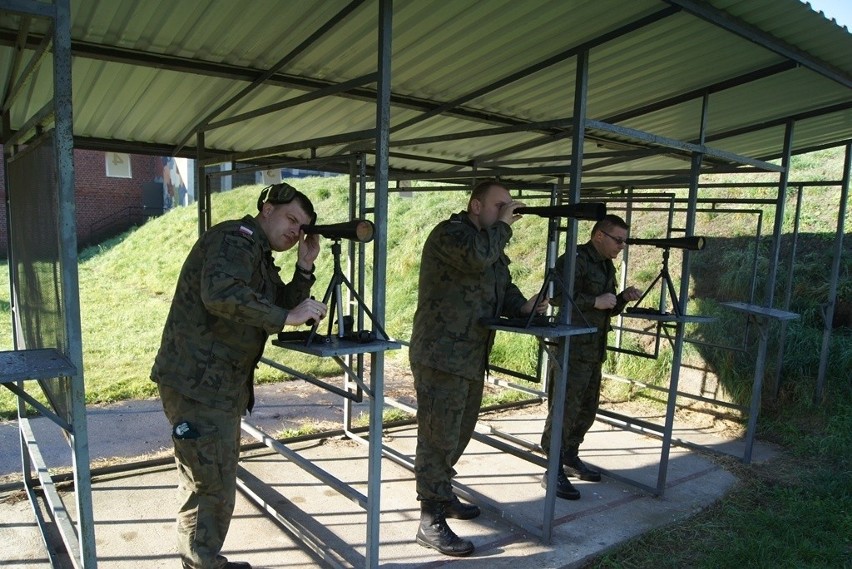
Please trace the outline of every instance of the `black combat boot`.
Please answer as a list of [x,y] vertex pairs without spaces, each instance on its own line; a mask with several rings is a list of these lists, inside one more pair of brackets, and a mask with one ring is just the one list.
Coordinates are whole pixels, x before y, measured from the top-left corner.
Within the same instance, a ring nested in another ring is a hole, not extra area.
[[453,495],[453,499],[450,501],[444,504],[444,512],[445,518],[451,518],[465,520],[476,518],[480,515],[481,511],[479,507],[475,505],[463,504],[456,495]]
[[601,481],[601,476],[600,472],[589,467],[578,457],[578,449],[574,448],[570,448],[562,454],[562,459],[566,472],[570,475],[584,481],[597,482]]
[[[556,495],[560,498],[571,500],[577,500],[581,497],[580,493],[571,483],[568,479],[562,467],[560,466],[557,478]],[[541,483],[542,488],[547,488],[547,480],[548,472],[545,470]]]
[[420,524],[416,536],[416,540],[421,546],[433,548],[445,555],[452,556],[467,556],[475,550],[472,542],[459,538],[449,527],[446,522],[444,510],[444,503],[430,500],[422,500]]

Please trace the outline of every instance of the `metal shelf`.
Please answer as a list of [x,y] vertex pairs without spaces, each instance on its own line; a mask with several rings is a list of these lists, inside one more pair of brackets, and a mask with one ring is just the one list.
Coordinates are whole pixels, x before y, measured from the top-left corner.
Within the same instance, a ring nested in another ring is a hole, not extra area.
[[321,357],[341,356],[345,355],[380,352],[401,348],[401,343],[383,340],[374,340],[365,342],[336,338],[328,339],[317,339],[306,345],[305,341],[301,340],[286,341],[272,340],[272,344],[279,347],[293,350]]
[[0,383],[10,383],[22,380],[36,380],[49,379],[64,376],[70,376],[76,374],[76,367],[64,354],[53,348],[46,348],[42,349],[29,349],[0,352]]
[[597,331],[596,327],[565,325],[541,326],[528,326],[530,327],[495,324],[489,324],[485,327],[491,329],[531,335],[539,337],[552,338],[562,337],[593,333]]
[[721,305],[752,315],[773,318],[780,320],[793,320],[799,318],[799,314],[773,308],[765,307],[759,305],[740,302],[722,302]]
[[692,315],[686,315],[666,314],[639,312],[623,312],[619,315],[625,318],[631,318],[648,320],[660,322],[704,323],[715,321],[715,317]]

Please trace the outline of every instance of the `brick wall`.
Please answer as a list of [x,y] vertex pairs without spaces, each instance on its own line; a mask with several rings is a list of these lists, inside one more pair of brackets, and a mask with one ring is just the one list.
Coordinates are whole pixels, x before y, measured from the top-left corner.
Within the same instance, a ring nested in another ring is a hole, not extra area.
[[[105,152],[97,151],[74,150],[76,201],[76,217],[78,242],[82,244],[91,241],[92,233],[104,228],[104,224],[113,221],[118,225],[113,226],[113,231],[126,229],[139,219],[143,202],[143,184],[162,180],[162,158],[154,156],[130,155],[132,178],[115,178],[106,176]],[[0,195],[2,199],[0,206],[0,255],[6,256],[8,240],[5,195],[5,175],[3,164],[0,162]]]

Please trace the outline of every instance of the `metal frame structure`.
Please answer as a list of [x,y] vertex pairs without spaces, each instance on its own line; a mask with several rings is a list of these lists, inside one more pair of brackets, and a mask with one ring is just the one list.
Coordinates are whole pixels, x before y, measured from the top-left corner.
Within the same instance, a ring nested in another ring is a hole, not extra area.
[[[26,18],[42,18],[49,20],[52,33],[31,60],[24,62],[22,51],[14,62],[8,78],[13,87],[2,102],[2,127],[4,146],[4,166],[8,166],[22,150],[42,144],[49,148],[54,164],[45,164],[45,170],[55,174],[53,181],[57,219],[43,218],[59,227],[58,259],[37,259],[27,252],[15,250],[15,239],[10,238],[9,245],[11,299],[13,310],[14,351],[0,352],[0,383],[18,395],[18,412],[24,485],[53,566],[61,563],[49,539],[50,524],[42,512],[42,503],[61,537],[70,560],[79,569],[93,568],[97,565],[92,502],[84,387],[79,293],[77,277],[76,224],[74,213],[74,186],[71,69],[70,1],[56,0],[50,3],[20,0],[8,8]],[[60,268],[59,283],[63,345],[52,345],[52,338],[34,338],[36,346],[28,345],[24,338],[22,320],[29,318],[26,307],[19,303],[18,266],[29,268],[43,261],[56,262]],[[69,443],[72,456],[76,522],[70,515],[49,471],[29,421],[27,403],[61,428]],[[23,88],[35,70],[51,54],[53,96],[49,104],[36,112],[23,128],[14,133],[9,132],[10,109],[22,104],[26,94]],[[24,390],[24,381],[46,382],[65,377],[69,381],[59,387],[64,409],[44,407]],[[13,184],[23,184],[27,181],[6,176],[7,225],[11,232],[17,204],[11,199]],[[44,124],[52,124],[52,130],[43,133]],[[23,44],[27,35],[24,30],[19,39]]]
[[[576,203],[612,188],[631,188],[628,205],[642,201],[641,188],[687,187],[685,235],[693,233],[699,201],[700,175],[711,173],[768,171],[779,175],[770,266],[765,305],[732,306],[735,310],[778,317],[773,306],[794,123],[850,110],[852,101],[803,110],[795,116],[739,125],[709,134],[709,103],[739,87],[800,68],[852,90],[852,76],[708,4],[697,0],[663,0],[658,8],[569,48],[444,101],[392,93],[391,84],[393,4],[391,0],[352,0],[307,35],[300,43],[260,72],[223,63],[191,61],[161,53],[136,54],[119,48],[82,42],[73,45],[76,56],[119,62],[138,60],[158,69],[226,77],[247,83],[232,94],[226,94],[176,139],[134,142],[78,136],[78,147],[191,156],[197,159],[198,233],[211,226],[211,202],[204,167],[225,162],[248,165],[239,170],[277,165],[308,165],[349,174],[351,191],[350,215],[373,215],[376,231],[373,253],[372,311],[379,322],[385,319],[388,196],[391,182],[422,180],[458,184],[495,176],[523,192],[539,192],[553,202]],[[711,83],[667,93],[656,100],[597,119],[588,116],[590,55],[614,41],[683,13],[783,58]],[[3,142],[14,144],[55,114],[63,217],[64,280],[72,348],[67,355],[74,369],[76,414],[70,424],[75,430],[78,507],[81,519],[81,565],[95,567],[85,432],[85,411],[82,405],[82,362],[74,248],[70,57],[71,50],[69,0],[56,0],[53,5],[33,0],[3,0],[0,10],[53,18],[55,106],[41,110],[11,133],[9,110],[13,96],[3,101]],[[305,461],[301,465],[367,509],[365,568],[378,567],[381,459],[383,455],[406,466],[411,461],[381,446],[382,413],[386,400],[383,395],[384,347],[380,350],[331,354],[350,358],[344,366],[347,384],[343,390],[347,435],[368,445],[368,495],[352,492]],[[213,132],[268,114],[315,102],[326,97],[345,97],[375,105],[374,123],[370,127],[264,147],[225,149],[207,143]],[[376,69],[345,81],[332,81],[283,75],[289,64],[366,6],[377,8]],[[571,114],[536,120],[506,116],[475,105],[477,100],[549,69],[567,69],[574,65],[574,94],[560,93],[572,105]],[[660,496],[665,489],[685,334],[690,258],[686,251],[680,274],[679,319],[674,320],[673,358],[657,484],[650,486],[609,474]],[[684,140],[627,126],[630,122],[688,101],[700,105],[697,139]],[[548,468],[549,481],[542,524],[531,526],[522,520],[513,520],[548,542],[553,528],[556,452],[548,462],[522,450],[523,440],[505,444],[501,433],[479,432],[477,439]],[[776,156],[753,157],[724,150],[712,144],[738,136],[748,136],[781,127],[785,129],[781,166],[768,162]],[[366,440],[351,431],[350,378],[371,398],[369,436]],[[455,141],[492,140],[503,137],[468,161],[442,156],[437,152],[418,152],[418,148]],[[297,86],[309,93],[246,110],[234,110],[268,84]],[[836,290],[849,178],[850,144],[845,142],[847,151],[831,288]],[[632,163],[648,156],[666,156],[689,162],[688,168],[645,169]],[[554,442],[559,442],[566,380],[565,371],[555,387]],[[468,121],[452,126],[402,137],[404,132],[430,120],[448,117]],[[363,244],[356,268],[354,249],[350,249],[350,275],[362,292],[365,278]],[[565,232],[565,253],[572,259],[576,249],[577,223],[569,222]],[[822,389],[830,330],[829,318],[821,357],[819,395]],[[566,371],[569,347],[564,335],[559,341],[559,365]],[[497,511],[501,507],[460,487],[460,494]],[[761,348],[754,385],[758,396],[766,350]],[[392,124],[391,105],[411,111],[411,116]],[[370,385],[360,381],[366,352],[370,354]],[[749,431],[753,437],[758,408],[753,394]],[[572,294],[574,265],[568,264],[563,279]],[[21,51],[32,41],[24,30],[18,40]],[[264,433],[252,433],[274,448],[278,447]],[[550,151],[556,145],[555,155],[534,155]],[[322,544],[308,541],[311,547],[322,549]],[[527,135],[520,143],[512,137]],[[367,208],[368,194],[375,202]]]

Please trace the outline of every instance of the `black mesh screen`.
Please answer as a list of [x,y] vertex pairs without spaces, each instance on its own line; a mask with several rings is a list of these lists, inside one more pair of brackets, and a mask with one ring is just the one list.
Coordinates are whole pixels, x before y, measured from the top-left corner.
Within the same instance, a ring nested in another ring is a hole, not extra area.
[[[62,302],[59,219],[53,130],[10,159],[8,166],[10,263],[12,268],[17,349],[55,348],[67,354],[67,336]],[[55,378],[39,382],[54,411],[61,417],[70,420],[68,394],[70,390],[70,378]]]

